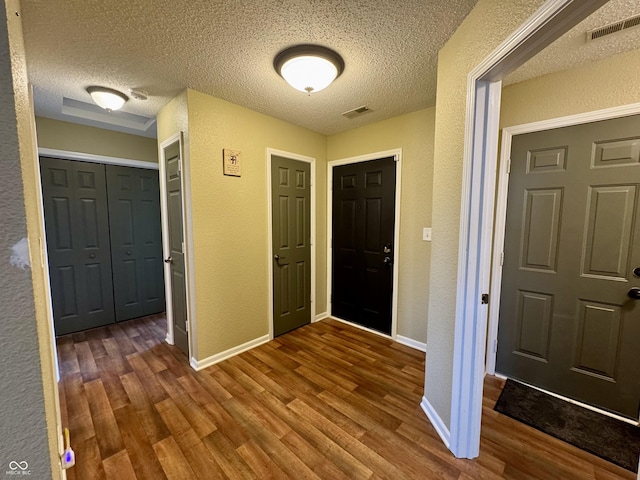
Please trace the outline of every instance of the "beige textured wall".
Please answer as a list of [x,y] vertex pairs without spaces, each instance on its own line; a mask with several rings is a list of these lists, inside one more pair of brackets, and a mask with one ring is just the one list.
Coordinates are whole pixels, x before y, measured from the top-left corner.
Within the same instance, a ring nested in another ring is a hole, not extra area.
[[[2,15],[3,54],[0,64],[3,73],[0,85],[3,117],[0,123],[2,131],[3,171],[19,171],[11,167],[18,163],[23,177],[3,178],[5,192],[23,193],[24,203],[18,195],[8,202],[1,204],[3,223],[3,243],[16,240],[16,227],[19,223],[21,231],[26,226],[31,267],[21,271],[15,266],[5,267],[5,280],[13,284],[3,286],[0,296],[9,295],[1,302],[7,311],[3,319],[5,334],[0,340],[3,397],[0,422],[3,426],[3,438],[0,442],[0,455],[3,471],[10,460],[27,460],[33,475],[39,478],[60,478],[58,447],[58,428],[57,387],[53,362],[52,329],[47,309],[45,272],[40,264],[44,234],[40,219],[42,215],[38,189],[38,166],[36,149],[32,100],[29,94],[25,55],[19,1],[10,0],[5,2],[6,16]],[[13,318],[12,303],[21,301],[19,318]],[[17,292],[11,289],[21,288],[28,278],[32,288]],[[18,422],[18,430],[11,429]],[[12,324],[12,320],[19,320],[18,324]],[[5,54],[10,51],[10,60]]]
[[435,115],[435,108],[429,108],[327,137],[327,157],[328,161],[351,157],[401,147],[403,151],[402,164],[400,230],[400,244],[396,247],[399,255],[398,315],[398,334],[422,342],[426,342],[431,244],[422,240],[422,228],[431,226],[431,209],[433,162],[433,142]]
[[38,145],[40,147],[114,157],[132,159],[157,163],[157,143],[155,139],[87,126],[37,116],[36,121],[37,125]]
[[501,127],[511,126],[569,115],[640,102],[640,49],[620,54],[573,69],[544,76],[505,87],[502,93],[501,118]]
[[[203,359],[268,334],[269,330],[269,291],[268,262],[271,257],[268,251],[266,148],[270,147],[316,158],[317,215],[316,244],[316,313],[326,311],[326,240],[326,194],[326,137],[322,135],[198,92],[188,89],[188,148],[193,227],[197,334],[198,338],[197,359]],[[241,150],[242,177],[224,176],[222,172],[222,148]],[[165,136],[168,132],[164,122],[175,122],[161,114],[159,118],[159,134]]]
[[469,72],[540,7],[542,0],[480,0],[439,54],[434,153],[434,178],[432,215],[433,235],[431,262],[425,385],[425,396],[446,425],[450,427],[455,313],[457,282],[460,209],[466,104],[467,80]]

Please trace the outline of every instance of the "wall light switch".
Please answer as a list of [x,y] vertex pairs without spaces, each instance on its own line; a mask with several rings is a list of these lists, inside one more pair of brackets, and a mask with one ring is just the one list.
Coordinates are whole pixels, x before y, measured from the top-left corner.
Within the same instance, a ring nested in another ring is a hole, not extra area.
[[432,229],[430,228],[425,227],[424,229],[423,227],[423,235],[422,239],[425,241],[431,241],[432,239]]

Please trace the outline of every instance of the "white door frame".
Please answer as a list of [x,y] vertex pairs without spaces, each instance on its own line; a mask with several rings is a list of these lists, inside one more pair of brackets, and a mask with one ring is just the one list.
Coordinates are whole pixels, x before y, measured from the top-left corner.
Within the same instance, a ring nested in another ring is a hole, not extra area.
[[465,127],[456,302],[450,432],[441,433],[443,439],[455,456],[462,458],[476,458],[479,454],[483,387],[486,347],[488,307],[481,299],[483,294],[489,294],[491,257],[494,223],[494,208],[501,85],[501,79],[531,58],[606,2],[606,0],[549,0],[474,69],[468,76]]
[[315,158],[271,148],[266,148],[267,204],[268,239],[267,246],[269,311],[268,315],[269,323],[269,338],[274,339],[273,296],[273,257],[272,192],[272,157],[276,156],[303,162],[310,164],[310,207],[311,211],[310,216],[311,258],[311,282],[310,286],[311,292],[310,322],[315,322],[316,302],[316,200],[316,160]]
[[502,279],[502,263],[504,248],[510,160],[512,136],[611,119],[640,114],[640,103],[633,104],[584,113],[503,128],[502,136],[497,195],[491,282],[491,292],[494,299],[489,308],[489,323],[487,349],[486,374],[495,374],[498,329]]
[[332,270],[332,233],[333,202],[332,198],[333,184],[333,171],[335,167],[391,157],[394,157],[396,166],[394,238],[392,301],[392,321],[390,338],[397,339],[397,334],[399,262],[400,226],[400,212],[401,192],[402,148],[393,149],[341,159],[329,161],[327,165],[327,314],[331,317],[372,333],[388,337],[388,335],[336,317],[331,314]]
[[[165,151],[167,147],[177,142],[179,144],[180,158],[182,206],[183,254],[184,261],[187,314],[186,331],[187,329],[189,350],[188,355],[191,367],[197,370],[196,349],[195,297],[194,292],[193,248],[191,231],[190,182],[188,163],[185,158],[185,153],[183,135],[180,131],[159,144],[159,161],[160,189],[162,232],[163,257],[167,259],[170,255],[168,211],[166,192],[166,156]],[[173,314],[171,276],[171,269],[169,263],[163,262],[165,281],[166,314],[167,330],[166,342],[174,346]]]

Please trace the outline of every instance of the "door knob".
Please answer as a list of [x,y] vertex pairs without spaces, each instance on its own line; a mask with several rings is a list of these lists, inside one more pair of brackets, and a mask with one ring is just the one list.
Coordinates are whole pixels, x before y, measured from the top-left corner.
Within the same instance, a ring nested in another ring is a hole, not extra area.
[[129,250],[125,252],[126,254],[126,255],[130,256],[132,252]]
[[89,255],[89,258],[93,259],[97,256],[93,253]]
[[384,264],[386,265],[390,265],[392,264],[392,260],[391,257],[387,256],[384,259]]
[[628,296],[632,299],[636,300],[640,300],[640,288],[638,287],[632,287],[628,292]]
[[278,255],[279,254],[275,254],[274,257],[275,260],[278,261],[282,259],[283,261],[286,257]]
[[173,261],[172,257],[169,257],[163,260],[165,261],[163,262],[168,263],[173,263]]
[[640,267],[635,267],[637,268],[634,268],[633,272],[634,276],[639,277],[640,277]]

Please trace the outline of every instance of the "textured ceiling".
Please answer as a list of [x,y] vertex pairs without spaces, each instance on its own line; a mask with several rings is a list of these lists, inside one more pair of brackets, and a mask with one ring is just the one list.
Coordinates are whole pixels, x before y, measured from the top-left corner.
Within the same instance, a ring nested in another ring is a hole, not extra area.
[[[159,109],[186,86],[327,135],[435,105],[437,52],[470,11],[477,0],[221,0],[105,0],[21,0],[29,78],[34,88],[37,115],[150,136],[155,136],[154,118]],[[640,26],[586,44],[585,31],[639,13],[638,0],[613,0],[506,79],[505,85],[568,68],[640,46]],[[328,89],[308,96],[291,88],[273,71],[273,58],[282,48],[301,43],[315,43],[329,46],[344,56],[345,72]],[[121,111],[110,115],[93,105],[84,88],[97,84],[127,92],[131,87],[148,91],[148,101],[130,100]],[[352,119],[344,118],[341,113],[366,104],[371,111]]]
[[536,56],[516,70],[505,79],[504,84],[512,84],[554,72],[571,68],[627,51],[640,48],[640,26],[635,27],[588,42],[586,40],[586,32],[632,16],[640,14],[640,2],[636,0],[611,0],[602,7]]
[[[147,101],[130,100],[122,110],[127,113],[151,117],[181,90],[188,87],[325,134],[330,134],[435,105],[437,53],[475,4],[476,0],[255,0],[185,0],[163,1],[141,0],[22,0],[22,15],[29,77],[34,86],[36,113],[41,116],[101,125],[94,112],[79,119],[63,113],[63,101],[92,102],[84,89],[90,85],[104,85],[127,93],[130,88],[144,89],[150,94]],[[273,71],[273,58],[283,48],[300,43],[322,44],[336,50],[345,60],[345,72],[326,90],[308,96],[291,88]],[[371,111],[356,119],[344,118],[341,113],[366,104]],[[128,129],[113,121],[104,128]]]

